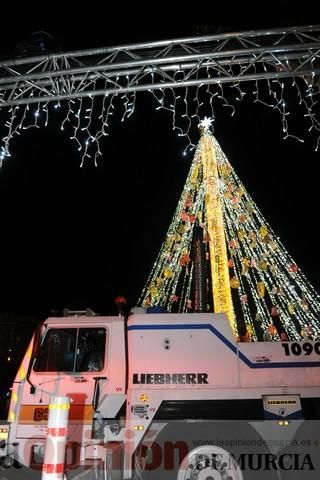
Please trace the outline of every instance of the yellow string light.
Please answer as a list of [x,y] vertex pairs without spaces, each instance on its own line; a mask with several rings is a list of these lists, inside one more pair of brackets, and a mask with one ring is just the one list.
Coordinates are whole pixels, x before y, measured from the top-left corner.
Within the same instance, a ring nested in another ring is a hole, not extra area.
[[236,174],[210,130],[212,119],[205,118],[199,125],[202,132],[182,194],[165,240],[138,303],[147,307],[161,307],[170,311],[191,312],[193,308],[191,296],[192,290],[193,261],[191,253],[194,228],[196,224],[202,228],[207,258],[208,283],[211,287],[211,299],[208,291],[208,303],[213,312],[226,312],[233,330],[246,340],[283,340],[320,339],[320,297],[283,245],[257,207]]

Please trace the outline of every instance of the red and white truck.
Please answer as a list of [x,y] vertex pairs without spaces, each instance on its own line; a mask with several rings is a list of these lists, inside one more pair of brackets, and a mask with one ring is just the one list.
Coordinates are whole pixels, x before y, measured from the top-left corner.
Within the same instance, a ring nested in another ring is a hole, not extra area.
[[[48,406],[52,397],[67,397],[71,400],[65,461],[65,478],[126,479],[165,479],[196,480],[255,478],[259,469],[267,473],[267,479],[290,478],[280,475],[316,472],[318,459],[313,450],[320,429],[315,427],[320,417],[320,342],[306,339],[300,342],[237,342],[225,315],[208,313],[190,314],[146,313],[139,311],[128,316],[97,316],[80,312],[72,312],[68,316],[48,318],[35,332],[13,384],[8,421],[2,428],[0,455],[3,468],[22,467],[41,474],[47,435]],[[305,433],[308,444],[292,449]],[[308,429],[311,422],[315,430]]]

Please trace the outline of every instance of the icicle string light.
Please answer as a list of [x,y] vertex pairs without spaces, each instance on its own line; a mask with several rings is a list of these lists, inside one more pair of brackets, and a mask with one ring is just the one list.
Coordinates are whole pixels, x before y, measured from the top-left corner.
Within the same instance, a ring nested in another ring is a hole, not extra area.
[[[320,25],[244,32],[228,33],[81,51],[26,58],[18,58],[0,62],[0,108],[5,116],[0,155],[0,162],[9,157],[11,141],[25,130],[47,126],[55,113],[61,129],[74,143],[81,156],[81,165],[86,161],[97,163],[103,152],[102,145],[110,131],[111,122],[119,124],[133,115],[138,96],[153,95],[155,110],[166,110],[171,115],[173,131],[185,141],[184,154],[195,148],[198,122],[205,116],[215,118],[222,108],[232,116],[240,112],[239,103],[251,101],[269,107],[279,116],[283,139],[306,140],[318,151],[320,141],[319,82],[320,68]],[[302,120],[298,129],[296,119]]]
[[[229,272],[229,286],[236,318],[236,331],[240,339],[248,341],[281,340],[320,339],[320,297],[283,245],[259,210],[232,167],[211,132],[212,119],[206,118],[199,123],[203,133],[197,147],[185,185],[167,234],[138,303],[147,308],[157,306],[169,311],[193,311],[192,294],[194,263],[192,252],[195,224],[203,229],[203,248],[206,252],[206,265],[207,285],[216,285],[212,278],[214,273],[210,267],[210,253],[208,248],[213,232],[208,215],[213,197],[208,196],[205,179],[209,174],[203,171],[203,165],[211,165],[210,158],[204,158],[214,151],[218,169],[218,194],[223,214],[223,234],[227,251],[226,261]],[[207,287],[209,309],[215,311],[214,298]],[[212,145],[209,149],[203,145]]]
[[[31,108],[27,105],[12,107],[9,111],[9,117],[5,124],[7,131],[2,140],[2,160],[10,155],[10,145],[13,138],[23,132],[32,128],[46,127],[54,112],[61,113],[62,107],[66,105],[64,117],[61,121],[60,126],[61,131],[71,130],[70,139],[75,142],[77,150],[81,152],[81,165],[88,159],[94,158],[95,163],[102,154],[100,141],[108,135],[112,116],[118,116],[113,121],[123,122],[133,115],[135,109],[137,93],[120,95],[114,94],[101,97],[76,98],[54,104],[53,112],[49,112],[52,102]],[[171,89],[157,91],[153,90],[149,91],[155,100],[155,109],[167,110],[172,115],[172,129],[178,136],[186,139],[184,152],[190,151],[195,148],[194,135],[195,127],[203,116],[207,115],[214,119],[216,115],[214,103],[219,102],[232,117],[237,113],[237,106],[250,92],[246,91],[237,84],[225,88],[221,83],[215,86],[209,85],[203,85],[196,88],[185,87],[177,90]],[[280,115],[283,139],[293,138],[298,141],[303,142],[304,138],[291,132],[289,116],[293,118],[295,114],[287,110],[285,92],[289,87],[285,88],[285,84],[276,80],[268,83],[268,95],[262,94],[257,86],[252,92],[254,102],[262,104],[272,109]],[[314,150],[318,151],[320,140],[320,120],[316,97],[319,92],[300,86],[297,79],[290,83],[295,91],[295,95],[303,116],[309,123],[306,132],[314,137]],[[29,114],[32,110],[33,117],[32,122]],[[117,97],[117,105],[114,104]]]

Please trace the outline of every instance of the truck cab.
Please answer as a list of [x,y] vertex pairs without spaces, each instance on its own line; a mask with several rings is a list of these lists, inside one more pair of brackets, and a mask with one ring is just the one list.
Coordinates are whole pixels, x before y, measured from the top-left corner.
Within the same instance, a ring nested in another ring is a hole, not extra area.
[[125,401],[126,371],[125,320],[120,316],[111,316],[107,317],[85,315],[81,312],[64,317],[51,317],[39,326],[26,353],[13,384],[9,411],[10,431],[8,441],[8,451],[4,457],[9,465],[11,460],[35,468],[42,465],[44,451],[48,418],[48,406],[53,396],[65,396],[71,399],[68,433],[69,457],[69,466],[76,465],[97,454],[97,446],[103,435],[103,426],[100,419],[115,421]]

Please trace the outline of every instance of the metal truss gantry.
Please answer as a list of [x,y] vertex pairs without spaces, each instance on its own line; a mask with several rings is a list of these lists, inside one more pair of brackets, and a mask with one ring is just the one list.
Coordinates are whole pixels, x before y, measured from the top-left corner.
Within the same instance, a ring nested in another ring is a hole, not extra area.
[[102,96],[160,89],[230,83],[237,84],[241,82],[298,77],[314,77],[320,74],[320,25],[219,34],[111,47],[52,54],[0,61],[0,108],[86,97]]

